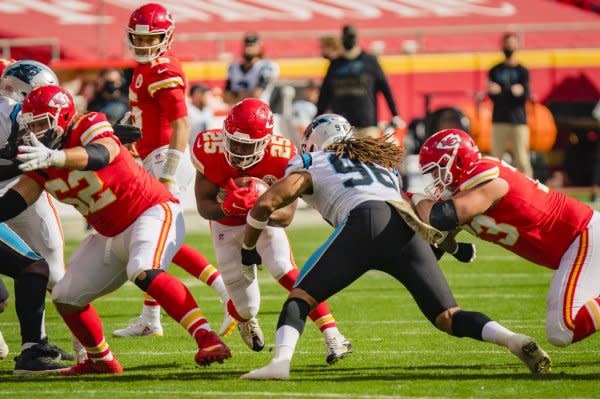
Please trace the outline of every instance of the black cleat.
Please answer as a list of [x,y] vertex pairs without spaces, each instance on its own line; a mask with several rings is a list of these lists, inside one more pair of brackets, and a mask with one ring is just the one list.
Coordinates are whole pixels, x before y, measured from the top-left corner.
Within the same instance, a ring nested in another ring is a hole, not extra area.
[[46,345],[48,344],[39,343],[23,351],[19,355],[15,357],[15,368],[13,374],[18,375],[47,374],[57,374],[62,370],[69,368],[56,362],[56,358],[51,355],[55,352]]
[[75,361],[75,356],[67,352],[63,349],[52,343],[48,342],[47,338],[41,342],[47,349],[49,355],[56,361]]

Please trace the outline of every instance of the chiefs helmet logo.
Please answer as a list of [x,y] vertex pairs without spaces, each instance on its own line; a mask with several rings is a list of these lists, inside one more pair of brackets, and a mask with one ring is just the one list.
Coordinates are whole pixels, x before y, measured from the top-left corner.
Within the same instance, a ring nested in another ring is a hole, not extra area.
[[70,103],[68,96],[64,93],[62,92],[58,92],[52,97],[48,103],[48,106],[54,108],[60,109],[68,107]]
[[455,134],[450,134],[445,137],[439,141],[436,145],[437,150],[438,149],[453,149],[457,147],[461,144],[462,141],[459,135]]

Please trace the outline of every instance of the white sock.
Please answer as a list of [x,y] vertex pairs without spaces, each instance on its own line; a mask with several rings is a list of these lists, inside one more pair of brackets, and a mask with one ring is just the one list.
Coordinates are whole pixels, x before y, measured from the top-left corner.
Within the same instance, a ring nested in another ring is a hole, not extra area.
[[299,339],[300,335],[299,331],[292,327],[288,325],[284,325],[277,329],[275,336],[275,351],[274,355],[273,360],[284,360],[291,361],[292,357],[294,353],[296,344]]
[[37,343],[27,342],[22,344],[21,350],[24,351],[36,345],[37,345]]
[[326,329],[322,332],[326,340],[329,339],[336,337],[334,338],[339,338],[342,336],[337,328],[338,327],[331,327]]
[[214,280],[210,286],[213,289],[219,294],[224,304],[226,304],[229,297],[225,285],[221,276],[219,276]]
[[516,334],[514,333],[498,323],[494,321],[490,321],[483,326],[482,333],[482,338],[484,341],[493,343],[507,347],[509,343],[510,338]]
[[143,309],[141,316],[144,321],[154,323],[159,323],[160,321],[160,306],[151,306],[145,305],[144,304]]

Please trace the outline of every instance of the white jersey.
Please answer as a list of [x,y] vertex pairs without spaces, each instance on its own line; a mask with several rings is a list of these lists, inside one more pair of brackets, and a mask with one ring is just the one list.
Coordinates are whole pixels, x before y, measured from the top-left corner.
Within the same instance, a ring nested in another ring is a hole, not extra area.
[[234,63],[229,66],[226,87],[227,90],[237,93],[242,90],[246,90],[261,87],[266,90],[261,99],[262,100],[268,102],[273,85],[279,75],[279,67],[275,62],[268,60],[259,60],[248,70],[244,72],[241,63]]
[[313,194],[305,194],[301,197],[322,215],[324,219],[335,227],[341,224],[347,217],[350,211],[360,204],[369,200],[384,201],[392,200],[397,201],[403,201],[400,191],[400,182],[397,176],[391,171],[379,165],[365,163],[344,158],[338,159],[333,152],[319,152],[299,154],[291,160],[286,170],[286,175],[297,172],[309,172],[312,178]]
[[[0,149],[7,147],[9,136],[10,138],[13,123],[18,123],[17,118],[20,113],[21,108],[21,104],[7,97],[0,96]],[[18,176],[4,181],[0,181],[0,195],[3,195],[7,189],[15,183],[18,178]]]

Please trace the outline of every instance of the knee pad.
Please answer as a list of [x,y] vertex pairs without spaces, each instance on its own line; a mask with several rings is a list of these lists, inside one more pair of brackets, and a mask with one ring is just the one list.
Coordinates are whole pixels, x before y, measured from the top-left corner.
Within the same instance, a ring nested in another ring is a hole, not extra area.
[[258,286],[257,280],[255,280],[251,283],[248,283],[245,279],[234,284],[227,284],[227,291],[234,305],[237,312],[242,318],[247,319],[254,317],[258,314],[260,307],[260,292]]
[[144,280],[140,280],[138,275],[138,277],[134,281],[137,286],[145,292],[151,284],[152,280],[158,276],[158,274],[164,272],[163,270],[159,269],[152,269],[144,271],[146,273],[146,277]]
[[293,269],[294,267],[289,259],[285,260],[280,259],[276,259],[270,264],[265,266],[269,271],[273,278],[278,281],[279,280]]

